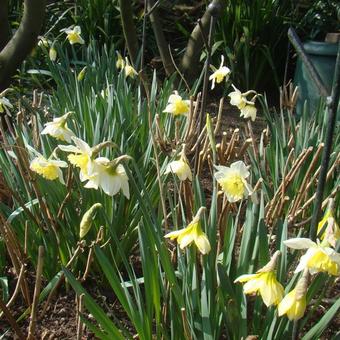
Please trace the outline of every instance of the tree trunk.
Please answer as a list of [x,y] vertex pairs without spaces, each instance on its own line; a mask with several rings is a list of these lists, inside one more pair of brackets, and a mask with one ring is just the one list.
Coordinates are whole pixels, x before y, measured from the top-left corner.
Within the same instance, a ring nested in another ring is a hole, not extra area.
[[11,34],[10,29],[10,27],[8,19],[8,0],[0,0],[0,51],[4,48],[10,39]]
[[46,0],[24,0],[24,11],[22,20],[18,29],[12,38],[0,52],[0,91],[4,89],[9,85],[11,77],[14,75],[17,69],[31,51],[36,44],[38,36],[42,27],[43,23],[46,4]]
[[[175,72],[175,68],[172,62],[170,54],[168,47],[168,44],[165,38],[161,23],[159,19],[158,9],[156,7],[150,14],[150,19],[155,37],[157,45],[166,74],[169,76]],[[152,8],[155,3],[155,0],[148,0],[148,11]]]
[[[182,58],[181,66],[183,72],[189,81],[190,83],[197,75],[198,66],[200,57],[204,43],[202,36],[201,29],[198,23],[193,30],[190,37],[187,45],[186,50]],[[205,36],[208,36],[210,19],[212,14],[217,17],[218,13],[213,11],[220,11],[223,9],[224,1],[222,0],[213,0],[208,7],[201,19],[201,23]]]

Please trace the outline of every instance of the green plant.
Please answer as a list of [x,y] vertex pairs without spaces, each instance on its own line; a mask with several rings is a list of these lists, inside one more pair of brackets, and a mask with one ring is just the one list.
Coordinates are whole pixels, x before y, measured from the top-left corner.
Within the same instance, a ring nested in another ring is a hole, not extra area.
[[330,0],[323,0],[319,1],[313,1],[307,10],[302,17],[298,26],[299,30],[301,30],[303,36],[308,39],[317,40],[324,40],[326,33],[340,32],[340,6],[338,2]]

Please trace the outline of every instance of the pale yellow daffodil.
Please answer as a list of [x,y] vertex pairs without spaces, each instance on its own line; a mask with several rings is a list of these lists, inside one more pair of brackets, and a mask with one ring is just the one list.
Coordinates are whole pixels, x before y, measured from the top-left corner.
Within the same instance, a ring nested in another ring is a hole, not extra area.
[[125,66],[125,62],[121,54],[117,51],[116,50],[117,58],[116,65],[117,69],[121,69],[120,70],[124,69]]
[[41,134],[47,134],[53,137],[62,141],[64,141],[71,142],[71,138],[75,136],[75,135],[67,126],[67,120],[71,113],[72,112],[70,112],[60,117],[54,118],[52,122],[49,122],[45,124],[45,128],[41,131]]
[[281,316],[285,315],[285,313],[290,321],[294,321],[298,320],[303,317],[306,309],[307,304],[306,299],[307,288],[308,278],[308,272],[307,269],[297,283],[295,288],[286,295],[281,301],[278,306],[278,315]]
[[187,179],[192,182],[192,173],[187,159],[185,155],[185,145],[183,145],[183,149],[181,153],[180,158],[171,162],[168,164],[166,169],[165,174],[172,173],[176,174],[181,181],[185,181]]
[[244,97],[242,95],[241,91],[239,90],[232,84],[232,86],[234,89],[235,90],[227,95],[230,97],[230,104],[239,108],[240,109],[242,109],[245,105],[246,107],[246,101]]
[[340,229],[338,224],[337,224],[333,215],[332,209],[327,209],[322,219],[319,223],[318,225],[317,232],[318,235],[323,231],[321,235],[319,236],[320,240],[327,240],[333,248],[334,247],[336,246],[336,242],[340,239]]
[[200,224],[200,219],[202,214],[206,209],[205,207],[201,207],[192,221],[186,228],[168,233],[164,237],[172,240],[177,239],[177,243],[178,243],[181,249],[183,249],[189,245],[194,242],[197,247],[202,254],[207,254],[210,252],[211,248],[209,241],[206,235],[202,230]]
[[68,157],[69,162],[76,167],[80,168],[80,179],[82,182],[89,179],[88,173],[92,171],[93,165],[92,161],[93,149],[86,142],[76,137],[72,137],[72,141],[74,142],[75,146],[71,145],[60,145],[57,147],[63,151],[71,153]]
[[111,162],[108,158],[102,157],[96,158],[93,162],[93,166],[90,173],[88,175],[88,181],[85,186],[85,188],[92,188],[97,189],[100,187],[107,195],[112,196],[116,195],[121,189],[124,195],[128,200],[130,197],[128,178],[124,166],[121,164],[117,164],[120,159],[126,158],[129,156],[122,156]]
[[85,42],[81,36],[81,30],[80,26],[74,26],[73,28],[69,28],[64,30],[67,35],[67,38],[69,42],[71,45],[76,44],[84,44]]
[[[63,175],[61,169],[62,168],[67,168],[68,166],[66,162],[57,159],[55,160],[51,159],[47,159],[41,155],[40,154],[32,160],[30,164],[30,169],[38,174],[44,178],[48,180],[52,180],[59,179],[59,180],[62,184],[66,184],[64,182]],[[34,153],[38,154],[37,152]]]
[[189,113],[190,107],[190,100],[183,100],[181,96],[179,95],[177,91],[175,91],[174,94],[170,95],[166,108],[162,111],[164,112],[173,114],[175,116],[182,115],[186,115]]
[[248,274],[242,275],[233,282],[239,282],[244,283],[243,290],[245,294],[260,294],[266,306],[277,305],[281,301],[283,297],[284,289],[282,285],[278,282],[276,278],[275,269],[277,258],[280,253],[278,250],[273,256],[270,262],[255,274]]
[[253,193],[253,190],[250,185],[246,180],[250,174],[245,164],[241,160],[233,163],[230,167],[222,166],[214,166],[218,171],[214,175],[218,183],[219,183],[229,202],[233,203],[247,197]]
[[[255,100],[257,95],[255,91],[251,90],[247,91],[248,92],[243,93],[239,90],[233,85],[232,86],[235,90],[227,95],[230,97],[230,104],[237,107],[240,111],[240,116],[245,118],[245,119],[249,118],[253,121],[255,121],[257,112],[257,110],[255,106]],[[254,94],[253,98],[249,101],[246,97],[251,94]]]
[[125,67],[124,65],[125,78],[129,77],[133,78],[137,75],[138,75],[137,71],[131,66],[127,58],[125,58]]
[[209,80],[213,81],[212,82],[212,86],[211,89],[214,89],[215,85],[215,81],[217,83],[221,83],[226,77],[226,81],[228,80],[230,73],[231,72],[229,68],[223,65],[224,63],[224,57],[222,54],[221,59],[221,64],[219,68],[217,69],[213,67],[214,71],[214,72],[211,76],[210,74]]
[[300,250],[301,249],[307,249],[306,253],[300,258],[300,262],[295,270],[295,273],[302,271],[306,268],[309,270],[310,274],[314,274],[320,272],[325,272],[331,275],[338,276],[340,273],[340,254],[336,252],[333,248],[329,247],[328,242],[324,240],[321,244],[319,241],[317,243],[307,238],[295,238],[284,241],[285,245],[291,248]]
[[244,117],[245,119],[249,118],[253,121],[255,121],[257,112],[257,110],[255,106],[255,103],[251,102],[247,102],[247,104],[243,107],[240,110],[240,117]]

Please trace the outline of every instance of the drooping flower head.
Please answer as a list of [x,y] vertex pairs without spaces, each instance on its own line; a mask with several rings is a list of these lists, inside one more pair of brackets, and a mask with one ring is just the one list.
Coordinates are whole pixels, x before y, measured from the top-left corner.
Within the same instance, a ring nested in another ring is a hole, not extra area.
[[162,111],[164,112],[173,114],[175,116],[182,115],[186,115],[189,113],[190,107],[190,100],[183,100],[181,96],[179,95],[177,91],[175,91],[174,94],[170,95],[166,108]]
[[85,42],[81,36],[81,30],[80,26],[75,26],[72,28],[64,29],[65,33],[67,34],[67,38],[69,42],[71,45],[76,44],[84,44]]
[[[253,121],[255,121],[257,112],[257,110],[255,106],[255,100],[257,95],[256,91],[250,90],[244,93],[241,93],[241,91],[237,89],[233,84],[232,86],[235,90],[227,95],[230,97],[230,104],[237,107],[240,111],[240,116],[245,118],[245,119],[249,118]],[[252,99],[248,101],[247,96],[251,94],[252,94],[254,95]]]
[[318,236],[321,232],[321,235],[319,236],[320,240],[324,240],[328,241],[331,246],[334,247],[336,246],[336,242],[340,239],[340,229],[338,224],[337,224],[333,215],[333,209],[332,205],[334,204],[334,200],[331,200],[332,204],[328,208],[325,213],[322,219],[319,223],[318,225],[317,232]]
[[242,275],[233,282],[239,282],[244,283],[243,290],[245,294],[260,294],[266,306],[277,305],[281,301],[283,297],[284,289],[282,285],[277,281],[276,276],[275,269],[277,258],[281,252],[277,251],[273,256],[269,263],[254,274],[248,274]]
[[42,155],[35,151],[36,157],[31,161],[30,165],[30,169],[38,174],[44,178],[48,180],[52,180],[59,179],[59,180],[62,184],[66,184],[64,182],[63,175],[61,169],[62,168],[66,168],[68,167],[67,163],[58,159],[50,159],[51,157],[47,159]]
[[278,316],[282,316],[286,314],[289,320],[294,321],[298,320],[303,317],[305,312],[307,303],[306,301],[306,297],[308,281],[308,270],[306,270],[303,275],[299,280],[295,288],[286,295],[278,305]]
[[125,78],[129,77],[133,78],[137,75],[138,75],[137,71],[131,66],[129,62],[127,56],[125,59],[124,73],[125,71]]
[[100,187],[107,195],[112,196],[116,195],[121,189],[124,195],[128,200],[130,197],[128,178],[124,166],[120,162],[124,159],[129,159],[130,157],[126,155],[119,157],[112,161],[104,157],[96,158],[93,162],[93,166],[90,173],[88,175],[88,181],[85,186],[85,188],[92,188],[97,189]]
[[192,173],[187,159],[185,153],[185,145],[183,145],[183,148],[179,159],[173,161],[168,164],[166,169],[165,174],[172,173],[176,174],[181,181],[185,181],[187,179],[192,182]]
[[117,69],[121,69],[120,70],[124,69],[125,66],[125,62],[121,54],[117,51],[116,50],[117,58],[116,65]]
[[62,141],[71,142],[71,138],[75,136],[75,134],[68,128],[67,124],[67,120],[71,113],[72,112],[69,112],[60,117],[54,118],[52,122],[49,122],[45,124],[45,128],[41,131],[41,134],[47,134],[57,139]]
[[207,254],[210,252],[211,248],[209,241],[206,235],[202,230],[200,224],[200,219],[202,214],[206,209],[205,207],[201,207],[192,221],[186,228],[168,233],[164,237],[172,240],[177,239],[177,243],[178,243],[181,249],[183,249],[189,245],[194,242],[197,247],[202,254]]
[[221,83],[226,77],[226,81],[228,80],[230,73],[231,72],[229,68],[223,65],[224,63],[224,57],[222,54],[221,59],[221,64],[219,68],[217,69],[213,67],[214,71],[214,72],[211,76],[210,74],[209,80],[212,80],[212,85],[211,89],[214,89],[215,85],[215,81],[217,83]]
[[233,163],[230,167],[222,166],[214,166],[217,170],[214,175],[217,181],[220,185],[222,189],[227,197],[228,201],[232,203],[240,200],[247,197],[253,193],[253,191],[246,179],[248,178],[250,174],[245,164],[241,160]]
[[300,258],[300,262],[295,270],[295,273],[302,271],[306,268],[309,270],[310,274],[314,274],[320,272],[325,272],[331,275],[338,276],[340,273],[340,254],[336,252],[333,248],[329,247],[328,242],[324,240],[321,244],[319,241],[317,243],[307,238],[295,238],[284,241],[284,244],[289,247],[295,249],[307,249],[306,253]]

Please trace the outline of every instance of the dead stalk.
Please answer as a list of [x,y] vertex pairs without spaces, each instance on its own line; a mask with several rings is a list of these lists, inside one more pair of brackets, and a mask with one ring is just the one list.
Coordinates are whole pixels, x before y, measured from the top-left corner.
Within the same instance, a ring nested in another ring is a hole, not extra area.
[[39,299],[40,292],[41,288],[41,282],[43,266],[44,256],[44,248],[43,246],[39,246],[38,255],[38,259],[36,275],[36,280],[35,284],[33,300],[30,319],[28,335],[27,340],[31,340],[35,339],[35,335],[34,337],[35,332],[37,316],[37,310]]

